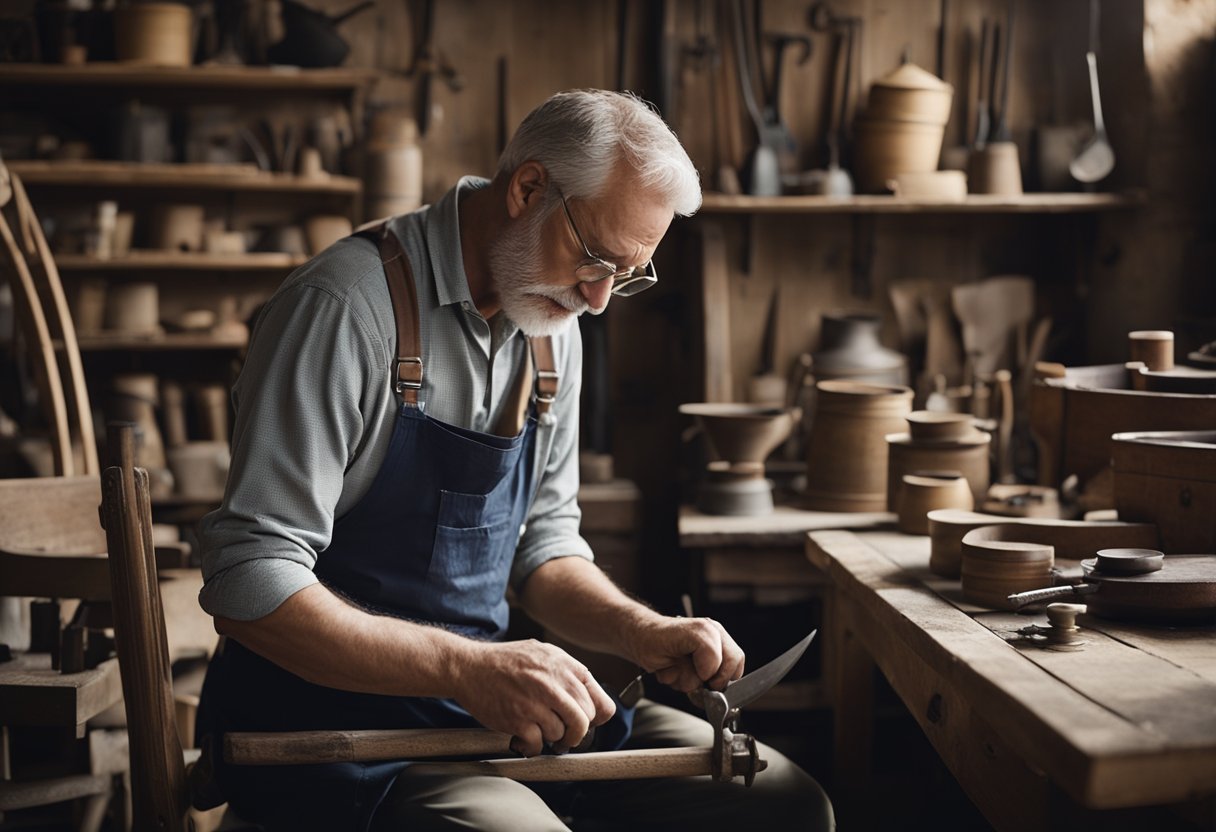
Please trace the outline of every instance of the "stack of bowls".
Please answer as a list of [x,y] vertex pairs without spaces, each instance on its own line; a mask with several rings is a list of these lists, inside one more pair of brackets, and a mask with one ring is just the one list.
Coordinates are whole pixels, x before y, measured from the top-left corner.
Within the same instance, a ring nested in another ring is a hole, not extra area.
[[933,172],[937,170],[946,126],[949,119],[953,94],[953,87],[915,64],[906,63],[872,85],[865,114],[856,120],[855,168],[861,191],[882,192],[887,186],[887,182],[901,174]]
[[978,504],[984,500],[990,482],[989,447],[992,436],[975,428],[971,415],[933,411],[914,411],[905,417],[909,427],[908,433],[892,433],[885,437],[888,447],[887,503],[890,511],[898,511],[899,488],[905,475],[920,471],[957,471],[966,479],[971,488],[973,503]]
[[1050,545],[1017,542],[1013,543],[991,540],[972,542],[966,537],[961,545],[961,584],[964,597],[971,602],[995,609],[1010,609],[1014,606],[1006,599],[1009,595],[1051,586],[1053,582],[1054,548]]

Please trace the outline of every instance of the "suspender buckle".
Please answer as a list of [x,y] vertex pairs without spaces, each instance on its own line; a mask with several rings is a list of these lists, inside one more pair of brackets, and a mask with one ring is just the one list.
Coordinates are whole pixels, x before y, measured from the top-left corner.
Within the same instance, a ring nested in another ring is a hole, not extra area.
[[547,406],[552,404],[555,400],[558,389],[558,382],[560,377],[557,372],[544,370],[537,370],[536,397],[537,401]]
[[394,374],[396,379],[395,386],[395,391],[400,394],[407,390],[418,390],[422,389],[423,369],[422,357],[397,357],[394,363],[395,370]]

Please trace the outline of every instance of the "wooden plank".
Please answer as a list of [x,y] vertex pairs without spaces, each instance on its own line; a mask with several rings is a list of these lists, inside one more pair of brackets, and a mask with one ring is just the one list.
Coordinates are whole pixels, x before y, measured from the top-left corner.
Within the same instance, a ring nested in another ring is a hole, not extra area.
[[5,725],[78,727],[121,700],[121,682],[117,659],[109,659],[93,669],[74,674],[64,674],[51,669],[50,654],[17,653],[12,661],[0,665],[0,719]]
[[79,337],[80,350],[92,352],[115,351],[219,351],[244,349],[248,343],[247,337],[218,337],[209,333],[168,333],[154,336],[134,337],[125,333],[100,333]]
[[1028,193],[1017,196],[983,195],[971,194],[963,202],[925,202],[891,196],[857,195],[846,198],[804,195],[798,196],[764,197],[705,193],[701,210],[702,214],[767,214],[856,213],[975,214],[1007,214],[1080,213],[1132,209],[1145,203],[1145,195],[1139,191],[1123,194],[1095,193]]
[[[1055,651],[1019,644],[1021,654],[1075,690],[1149,732],[1161,735],[1171,747],[1216,749],[1216,685],[1191,671],[1111,637],[1103,632],[1101,619],[1082,617],[1080,621],[1086,643],[1081,650],[1066,652]],[[1046,615],[1030,616],[997,610],[976,616],[975,620],[1002,636],[1013,637],[1018,629],[1033,623],[1046,626]],[[1215,628],[1205,628],[1209,654],[1216,656]]]
[[693,507],[685,505],[680,507],[678,522],[681,546],[687,548],[710,548],[726,546],[771,547],[775,546],[802,547],[807,531],[826,529],[868,529],[895,522],[895,515],[886,512],[854,513],[808,511],[789,506],[777,506],[772,514],[756,516],[720,516],[704,514]]
[[1089,626],[1147,653],[1184,668],[1210,682],[1216,682],[1216,634],[1213,627],[1182,627],[1176,628],[1141,626],[1090,618]]
[[380,74],[374,70],[355,68],[304,69],[286,66],[261,67],[237,66],[148,67],[128,64],[100,62],[77,66],[11,63],[0,65],[0,88],[24,86],[51,87],[73,86],[84,87],[110,87],[126,90],[137,88],[165,88],[173,90],[217,90],[285,93],[289,92],[312,93],[327,91],[352,91],[376,81]]
[[362,181],[348,176],[301,177],[293,174],[265,172],[248,165],[162,164],[90,160],[86,161],[15,161],[7,163],[11,170],[19,175],[28,186],[59,186],[97,188],[185,188],[214,191],[244,191],[248,192],[337,194],[356,196],[362,193]]
[[[879,625],[898,634],[905,647],[953,682],[1018,755],[1047,774],[1075,799],[1093,809],[1178,801],[1216,788],[1216,766],[1212,765],[1213,749],[1172,749],[1159,734],[1151,733],[1096,704],[1025,659],[1015,649],[922,586],[857,536],[846,532],[819,532],[811,534],[813,561],[825,562],[840,591],[850,597]],[[1162,776],[1146,781],[1141,774],[1145,765],[1153,765]]]
[[283,274],[307,261],[307,257],[280,252],[253,252],[235,255],[147,250],[134,250],[127,255],[103,259],[92,255],[64,254],[56,255],[56,262],[62,272],[149,271],[183,271],[224,272],[266,271]]

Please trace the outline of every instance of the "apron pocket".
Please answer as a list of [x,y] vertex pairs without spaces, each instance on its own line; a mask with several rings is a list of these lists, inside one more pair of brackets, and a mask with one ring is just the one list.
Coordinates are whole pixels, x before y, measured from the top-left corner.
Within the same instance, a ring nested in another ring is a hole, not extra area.
[[471,530],[500,524],[507,518],[509,506],[496,505],[487,510],[490,494],[472,494],[441,490],[439,507],[436,522],[438,526],[454,529],[467,529]]

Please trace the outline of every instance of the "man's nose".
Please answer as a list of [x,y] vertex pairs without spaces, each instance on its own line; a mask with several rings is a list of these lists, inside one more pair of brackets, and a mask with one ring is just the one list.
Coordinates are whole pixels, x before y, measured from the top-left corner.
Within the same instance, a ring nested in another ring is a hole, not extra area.
[[609,278],[592,283],[580,283],[580,290],[591,310],[597,313],[603,311],[611,298],[611,292],[614,281]]

